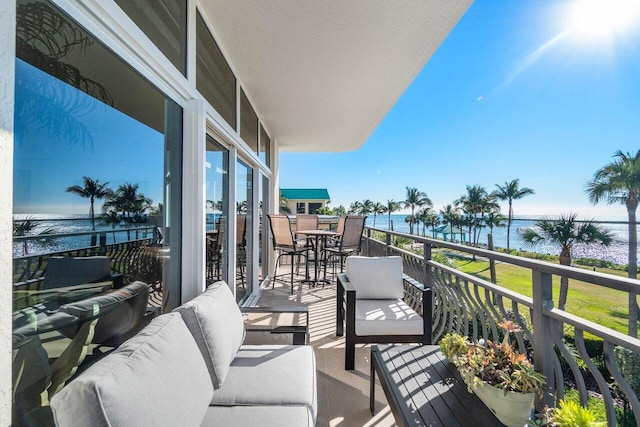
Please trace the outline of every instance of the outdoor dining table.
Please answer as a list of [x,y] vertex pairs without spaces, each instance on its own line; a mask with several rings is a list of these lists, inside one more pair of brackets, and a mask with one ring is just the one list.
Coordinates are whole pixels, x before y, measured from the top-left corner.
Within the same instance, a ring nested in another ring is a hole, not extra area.
[[[297,236],[303,235],[307,237],[307,239],[314,238],[314,279],[306,278],[302,282],[307,282],[311,285],[316,286],[320,281],[318,274],[319,270],[318,266],[319,264],[318,251],[321,241],[323,245],[327,243],[326,242],[327,237],[338,236],[341,234],[337,232],[329,230],[311,229],[307,230],[299,230],[295,231]],[[322,280],[323,286],[325,282],[329,282],[326,280]],[[308,263],[308,257],[307,260]]]

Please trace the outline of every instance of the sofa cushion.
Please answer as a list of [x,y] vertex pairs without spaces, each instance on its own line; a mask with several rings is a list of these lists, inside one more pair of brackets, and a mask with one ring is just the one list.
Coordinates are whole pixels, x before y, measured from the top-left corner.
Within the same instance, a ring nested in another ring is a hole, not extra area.
[[243,345],[239,350],[231,365],[229,372],[223,386],[215,392],[211,404],[224,406],[245,405],[259,405],[298,406],[307,408],[312,418],[316,419],[317,405],[317,394],[315,357],[312,346],[299,346],[261,345],[253,346]]
[[356,302],[355,323],[355,329],[356,335],[362,336],[369,335],[423,335],[423,318],[410,307],[403,300],[360,300]]
[[207,374],[207,369],[196,343],[179,315],[172,313],[158,317],[139,333],[110,354],[90,367],[67,385],[52,398],[51,405],[57,426],[157,426],[200,425],[213,395],[213,389]]
[[201,425],[202,427],[217,426],[249,426],[272,427],[292,426],[301,427],[312,427],[316,425],[315,421],[304,407],[296,406],[210,406],[205,417]]
[[107,256],[92,256],[90,257],[52,257],[47,260],[47,264],[44,276],[44,289],[49,289],[83,284],[86,283],[108,280],[111,275],[111,259]]
[[180,313],[184,321],[191,332],[202,353],[210,375],[215,390],[221,387],[229,370],[229,367],[244,339],[245,330],[243,317],[227,284],[222,280],[209,286],[205,292],[174,310]]
[[[60,306],[59,312],[71,314],[83,319],[98,315],[99,320],[95,328],[95,332],[92,342],[99,344],[112,337],[124,335],[144,318],[149,297],[149,286],[143,282],[137,281],[122,288],[95,296],[84,300]],[[61,330],[64,335],[71,338],[75,335],[76,330]]]
[[402,298],[404,294],[403,279],[403,266],[401,256],[379,257],[349,256],[346,260],[346,276],[356,290],[356,299],[395,299]]

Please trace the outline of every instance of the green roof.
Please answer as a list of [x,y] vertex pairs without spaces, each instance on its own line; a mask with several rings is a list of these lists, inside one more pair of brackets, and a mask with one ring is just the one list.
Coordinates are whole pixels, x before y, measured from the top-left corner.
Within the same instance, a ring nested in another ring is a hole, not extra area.
[[329,194],[327,189],[280,189],[281,196],[289,200],[330,200]]

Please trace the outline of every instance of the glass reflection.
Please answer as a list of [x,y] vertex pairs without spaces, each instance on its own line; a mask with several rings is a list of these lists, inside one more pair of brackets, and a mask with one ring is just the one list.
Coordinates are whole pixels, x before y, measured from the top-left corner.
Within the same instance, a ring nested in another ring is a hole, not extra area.
[[253,213],[253,199],[252,195],[253,181],[253,169],[241,161],[238,161],[236,172],[236,193],[237,197],[236,240],[237,265],[236,278],[236,300],[241,301],[243,297],[252,291],[247,287],[251,282],[253,267],[251,261],[251,256],[253,245],[253,236],[251,232],[251,228]]
[[206,276],[208,284],[220,280],[228,281],[228,254],[226,250],[228,237],[227,227],[228,209],[228,150],[218,143],[211,137],[207,135],[206,168],[206,245],[207,250],[206,263]]

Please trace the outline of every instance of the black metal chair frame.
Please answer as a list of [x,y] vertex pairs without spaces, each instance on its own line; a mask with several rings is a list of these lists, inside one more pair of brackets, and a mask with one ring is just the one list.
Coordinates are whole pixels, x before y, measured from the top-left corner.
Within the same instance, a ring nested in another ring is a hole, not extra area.
[[423,335],[357,335],[355,329],[356,290],[350,282],[345,274],[341,273],[337,277],[337,307],[336,336],[343,336],[346,328],[345,349],[345,370],[353,370],[355,365],[355,344],[360,343],[375,343],[379,344],[400,343],[419,343],[423,345],[432,344],[432,315],[433,309],[432,290],[405,274],[403,276],[405,294],[403,300],[423,318]]
[[[352,255],[356,255],[361,252],[362,236],[367,216],[357,216],[349,215],[344,218],[343,228],[335,246],[328,246],[323,249],[325,268],[324,277],[326,280],[326,264],[330,262],[331,257],[340,257],[340,272],[344,272],[344,261],[347,256]],[[333,264],[333,274],[335,277],[335,264]]]

